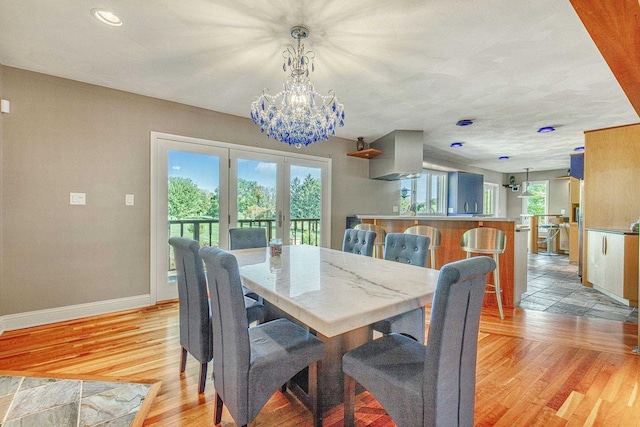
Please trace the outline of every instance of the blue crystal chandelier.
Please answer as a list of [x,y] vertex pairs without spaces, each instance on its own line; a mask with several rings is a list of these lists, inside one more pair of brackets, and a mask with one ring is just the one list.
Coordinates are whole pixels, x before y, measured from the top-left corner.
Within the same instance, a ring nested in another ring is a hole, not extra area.
[[299,148],[320,141],[327,140],[330,136],[334,136],[336,128],[344,126],[344,108],[332,90],[325,96],[317,93],[312,82],[309,78],[309,64],[314,72],[315,51],[306,51],[301,41],[310,34],[306,28],[297,25],[291,29],[291,36],[298,41],[297,48],[290,46],[283,52],[284,61],[283,66],[284,71],[290,70],[291,74],[284,82],[282,91],[274,95],[270,95],[267,88],[251,105],[251,118],[254,123],[259,125],[261,132],[266,133],[267,137]]

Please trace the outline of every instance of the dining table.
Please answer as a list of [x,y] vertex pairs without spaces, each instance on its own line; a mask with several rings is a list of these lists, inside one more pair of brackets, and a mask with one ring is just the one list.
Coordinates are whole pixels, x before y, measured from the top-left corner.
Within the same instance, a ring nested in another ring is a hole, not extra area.
[[322,413],[341,403],[343,398],[342,356],[348,351],[372,339],[374,335],[372,323],[428,305],[432,300],[439,274],[437,270],[320,247],[307,245],[283,246],[280,255],[272,256],[269,248],[255,248],[229,251],[237,258],[240,275],[245,286],[294,320],[306,326],[325,343],[325,354],[318,367],[318,407]]

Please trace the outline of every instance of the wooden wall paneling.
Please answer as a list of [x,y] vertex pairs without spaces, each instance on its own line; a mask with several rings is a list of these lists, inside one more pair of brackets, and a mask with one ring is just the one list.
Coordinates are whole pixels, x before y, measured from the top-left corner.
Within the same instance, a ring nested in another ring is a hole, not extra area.
[[636,111],[640,115],[640,63],[640,2],[636,0],[570,0],[579,17]]

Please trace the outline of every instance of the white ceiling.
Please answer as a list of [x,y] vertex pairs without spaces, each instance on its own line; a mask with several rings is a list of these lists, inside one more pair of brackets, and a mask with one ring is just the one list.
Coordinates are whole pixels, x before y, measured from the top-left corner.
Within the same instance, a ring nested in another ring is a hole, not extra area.
[[[446,160],[502,172],[521,172],[527,166],[539,171],[567,168],[573,148],[584,145],[583,131],[638,122],[638,117],[568,0],[349,0],[298,0],[276,1],[242,0],[156,0],[152,1],[110,0],[1,0],[0,5],[0,64],[8,65],[191,105],[249,118],[250,102],[266,87],[277,93],[285,77],[281,53],[293,40],[289,34],[290,27],[303,24],[311,31],[305,47],[316,52],[315,71],[311,76],[319,93],[334,89],[345,106],[346,124],[336,135],[353,140],[362,135],[368,143],[395,129],[424,130],[425,161]],[[95,7],[111,9],[126,21],[122,27],[112,28],[98,22],[88,12]],[[475,125],[465,127],[454,126],[459,119],[475,119]],[[535,131],[541,126],[556,126],[555,133],[540,134]],[[448,146],[459,140],[465,147],[453,150]],[[497,161],[501,155],[511,156],[509,161]]]

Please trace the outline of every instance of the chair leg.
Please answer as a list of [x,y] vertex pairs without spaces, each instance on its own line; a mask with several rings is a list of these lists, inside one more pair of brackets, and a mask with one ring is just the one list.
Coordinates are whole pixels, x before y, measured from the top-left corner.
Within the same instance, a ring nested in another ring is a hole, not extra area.
[[204,393],[206,382],[207,367],[208,363],[201,363],[199,379],[199,394]]
[[222,412],[223,408],[223,402],[220,396],[216,390],[215,397],[216,395],[216,400],[214,412],[214,425],[219,425],[221,421]]
[[346,374],[344,376],[344,427],[354,427],[355,409],[355,380]]
[[181,349],[182,351],[180,365],[180,372],[185,372],[186,367],[187,355],[187,351],[183,346]]
[[308,370],[308,394],[310,399],[311,405],[311,410],[314,422],[314,427],[322,427],[323,417],[323,413],[319,409],[318,403],[320,398],[318,388],[318,362],[316,361],[309,365]]
[[496,265],[494,272],[494,278],[495,292],[501,320],[504,320],[503,308],[502,308],[500,280],[499,261],[499,254],[494,254],[494,258]]

